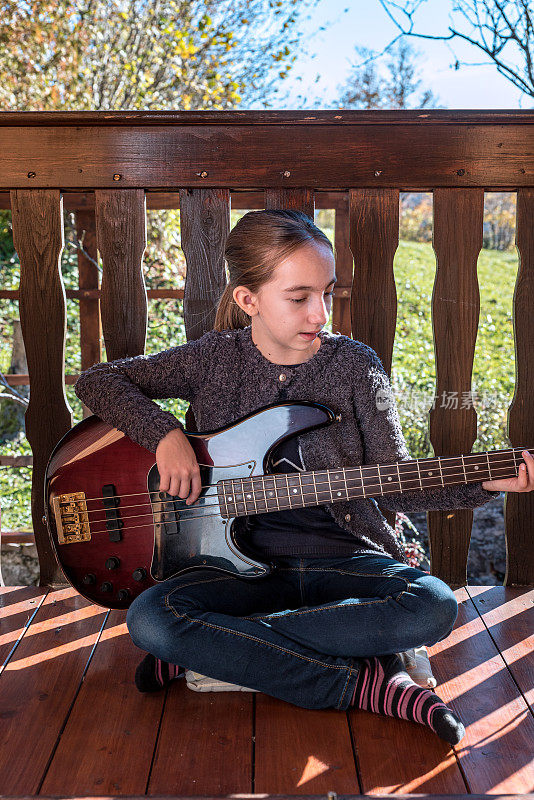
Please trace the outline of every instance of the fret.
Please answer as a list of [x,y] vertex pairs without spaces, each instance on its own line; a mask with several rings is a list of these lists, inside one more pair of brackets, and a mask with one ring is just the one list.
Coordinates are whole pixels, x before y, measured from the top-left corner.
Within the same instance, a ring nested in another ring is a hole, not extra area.
[[276,474],[274,477],[274,495],[277,505],[277,509],[280,510],[279,496],[278,491],[278,487],[276,478]]
[[364,480],[362,467],[359,467],[360,476],[362,487],[363,497],[366,498],[365,488],[364,484]]
[[265,475],[262,475],[261,477],[263,493],[263,499],[265,506],[264,512],[268,511],[268,506],[266,494],[265,481]]
[[223,519],[227,519],[230,515],[229,513],[228,500],[229,499],[226,494],[226,488],[225,483],[227,483],[223,480],[217,482],[217,494],[221,511],[221,515]]
[[[296,507],[302,505],[302,486],[300,478],[300,471],[296,472],[287,473],[288,487],[290,491],[289,493],[291,498],[296,501]],[[291,500],[290,502],[290,507],[295,507]]]
[[465,483],[467,483],[468,482],[467,475],[465,467],[464,459],[463,455],[461,455],[462,465],[464,475]]
[[343,477],[345,485],[345,492],[347,497],[347,501],[349,499],[349,495],[347,479],[346,474],[346,470],[344,466],[342,469],[343,473]]
[[300,494],[301,500],[303,504],[305,503],[303,487],[302,480],[302,475],[299,471],[298,478],[298,479],[300,486]]
[[241,478],[241,486],[243,493],[243,501],[245,508],[245,514],[251,514],[253,510],[249,508],[249,505],[253,505],[256,510],[256,499],[254,493],[254,486],[253,481],[249,478]]
[[363,480],[362,476],[361,469],[355,467],[350,469],[350,473],[355,473],[353,481],[359,481],[359,485],[353,486],[354,491],[359,492],[356,496],[352,491],[352,496],[360,497],[361,496],[365,497],[363,485]]
[[314,471],[310,474],[312,474],[314,491],[315,491],[316,503],[316,505],[320,505],[317,490],[317,488],[315,476],[315,471]]
[[267,487],[264,493],[265,493],[266,511],[275,510],[270,504],[270,499],[268,498],[273,498],[272,505],[277,502],[276,497],[276,492],[274,491],[276,487],[273,475],[265,475],[263,481],[264,479],[264,487],[265,485],[265,479],[267,479]]
[[421,477],[420,469],[419,464],[419,460],[417,459],[416,458],[415,462],[417,466],[418,476],[419,478],[420,488],[423,489],[423,485]]
[[363,482],[368,486],[369,490],[368,494],[371,496],[375,496],[380,494],[379,488],[379,484],[377,482],[378,474],[377,469],[377,465],[362,465],[361,470],[363,477]]
[[[237,516],[240,511],[246,513],[244,502],[244,495],[242,491],[241,496],[239,492],[238,483],[239,479],[232,479],[233,495],[236,514]],[[240,501],[243,500],[243,502]]]
[[288,475],[286,472],[285,477],[287,489],[288,499],[289,506],[290,510],[292,508],[291,501],[290,489],[288,479]]
[[301,488],[302,494],[303,499],[306,505],[313,505],[313,494],[314,490],[313,479],[313,473],[309,471],[304,471],[299,474],[299,483]]
[[396,467],[398,476],[399,488],[399,489],[402,494],[403,489],[402,488],[402,484],[401,477],[400,473],[399,466],[398,462],[396,462]]
[[462,469],[463,461],[461,456],[453,456],[449,457],[446,457],[441,460],[442,470],[442,475],[445,481],[446,485],[452,484],[457,485],[464,482],[464,473]]
[[330,495],[332,501],[334,500],[333,495],[330,477],[330,473],[331,472],[327,471],[327,475],[329,487]]
[[440,471],[440,475],[443,488],[445,486],[443,478],[443,476],[441,464],[441,458],[439,457],[437,457],[439,467]]
[[[517,464],[515,448],[512,448],[512,450],[514,461],[514,469],[516,473],[517,476],[518,474],[518,468]],[[488,463],[489,465],[489,461],[488,459]]]
[[235,497],[235,492],[233,482],[233,480],[229,480],[228,483],[230,484],[229,489],[230,494],[228,495],[227,499],[230,503],[234,504],[233,505],[235,509],[236,504]]
[[[486,455],[488,466],[488,470],[489,480],[492,480],[491,473],[489,457],[489,453],[487,452],[486,451]],[[514,464],[515,462],[515,450],[514,452]]]
[[242,478],[240,479],[241,485],[241,489],[245,514],[248,512],[247,505],[247,499],[245,494],[244,479]]
[[258,510],[256,500],[256,495],[254,487],[254,479],[251,480],[251,485],[252,499],[254,506],[254,513],[257,514]]
[[416,470],[417,462],[414,460],[397,462],[398,473],[401,481],[402,490],[407,491],[418,491],[422,488],[421,479],[418,466]]
[[380,493],[382,496],[383,492],[383,488],[381,476],[380,471],[380,465],[377,465],[377,472],[379,481],[380,489]]

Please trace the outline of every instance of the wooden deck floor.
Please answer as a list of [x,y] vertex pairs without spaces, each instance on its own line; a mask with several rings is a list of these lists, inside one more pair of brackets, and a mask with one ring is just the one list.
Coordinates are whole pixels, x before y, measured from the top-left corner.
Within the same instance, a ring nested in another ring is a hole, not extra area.
[[167,692],[141,696],[133,684],[133,672],[142,654],[131,642],[124,622],[125,612],[109,612],[86,601],[72,589],[56,590],[8,586],[0,590],[0,794],[4,796],[109,796],[126,795],[223,796],[231,794],[318,795],[335,792],[341,795],[433,794],[438,795],[484,794],[501,795],[534,793],[534,589],[474,586],[455,590],[460,607],[454,633],[429,651],[441,698],[452,705],[466,725],[466,737],[453,749],[421,725],[360,711],[305,710],[258,693],[197,693],[186,688],[184,680],[175,681]]

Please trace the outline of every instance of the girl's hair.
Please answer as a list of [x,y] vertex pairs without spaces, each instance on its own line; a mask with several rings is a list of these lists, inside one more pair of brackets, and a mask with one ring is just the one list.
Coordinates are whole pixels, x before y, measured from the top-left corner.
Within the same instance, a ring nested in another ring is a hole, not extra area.
[[261,286],[271,280],[276,266],[300,247],[313,240],[326,245],[333,254],[332,244],[324,232],[319,229],[310,217],[300,211],[275,209],[248,212],[241,217],[229,233],[225,247],[224,256],[228,270],[228,282],[218,304],[214,327],[216,331],[244,328],[250,324],[250,318],[238,305],[233,298],[233,290],[240,285],[247,287],[252,293],[256,293]]

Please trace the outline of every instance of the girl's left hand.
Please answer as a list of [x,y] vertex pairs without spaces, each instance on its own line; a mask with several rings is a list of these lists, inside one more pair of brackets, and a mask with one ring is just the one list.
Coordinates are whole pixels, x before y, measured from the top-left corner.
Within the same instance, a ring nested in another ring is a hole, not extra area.
[[526,463],[519,464],[519,473],[518,477],[498,480],[484,481],[481,483],[483,488],[490,491],[519,492],[531,492],[534,488],[534,457],[530,455],[529,450],[524,450],[522,453]]

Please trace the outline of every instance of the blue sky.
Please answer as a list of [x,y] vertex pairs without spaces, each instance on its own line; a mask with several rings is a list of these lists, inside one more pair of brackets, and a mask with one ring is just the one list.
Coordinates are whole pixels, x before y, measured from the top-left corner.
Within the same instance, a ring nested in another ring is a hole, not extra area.
[[[317,32],[309,43],[309,54],[296,61],[280,92],[290,92],[287,102],[276,103],[276,108],[334,107],[339,93],[337,87],[347,79],[352,64],[360,61],[354,49],[357,45],[380,51],[396,36],[398,30],[377,0],[320,0],[315,9],[302,15],[300,27],[305,36]],[[456,71],[450,66],[456,60],[479,63],[490,60],[480,50],[456,38],[448,43],[407,37],[405,40],[421,52],[415,63],[420,67],[419,77],[423,79],[419,91],[430,87],[437,96],[437,104],[446,108],[534,108],[532,98],[523,94],[509,81],[499,74],[495,66],[466,66]],[[420,6],[415,16],[417,32],[443,35],[450,23],[451,0],[429,0]],[[328,23],[327,31],[320,31],[320,27]],[[462,29],[469,34],[469,29],[464,22]],[[455,16],[457,27],[461,17]]]

